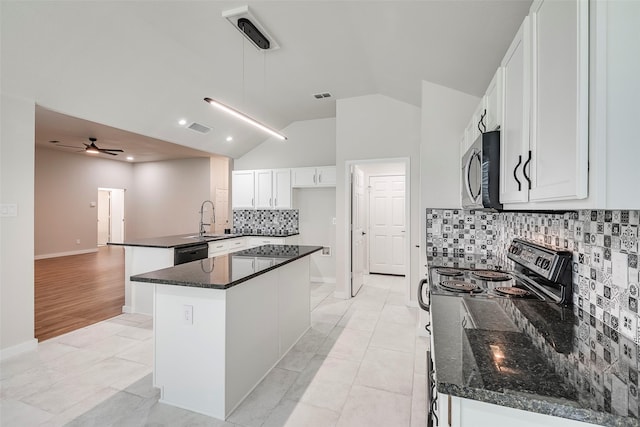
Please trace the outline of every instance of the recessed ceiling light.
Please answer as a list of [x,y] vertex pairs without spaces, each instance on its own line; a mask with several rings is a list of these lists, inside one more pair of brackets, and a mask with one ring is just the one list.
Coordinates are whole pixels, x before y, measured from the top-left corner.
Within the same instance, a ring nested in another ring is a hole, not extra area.
[[233,139],[233,137],[231,136],[227,136],[226,139],[227,142],[231,142]]
[[188,120],[182,119],[180,119],[178,123],[180,124],[178,125],[186,125],[187,121]]
[[126,156],[128,157],[126,158],[129,162],[130,161],[134,160],[134,157],[130,156]]

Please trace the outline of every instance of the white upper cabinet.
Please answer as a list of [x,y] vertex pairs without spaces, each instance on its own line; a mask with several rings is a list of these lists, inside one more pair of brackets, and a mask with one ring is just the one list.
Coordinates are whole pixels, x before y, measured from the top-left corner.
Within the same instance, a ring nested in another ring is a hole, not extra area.
[[290,169],[266,169],[262,170],[233,171],[232,176],[232,205],[234,209],[289,209],[292,207],[291,186],[291,174]]
[[589,143],[588,138],[588,79],[589,63],[588,2],[581,0],[536,0],[503,60],[503,118],[501,138],[501,200],[502,204],[530,202],[511,208],[534,208],[538,202],[575,200],[587,197]]
[[292,188],[318,187],[330,187],[336,185],[336,166],[325,166],[323,167],[312,167],[294,168],[291,170],[292,180]]
[[529,172],[532,185],[529,195],[529,201],[582,199],[587,196],[588,169],[589,49],[589,25],[588,2],[581,0],[562,1],[550,0],[537,1],[532,4],[530,15],[531,19],[532,51],[530,148],[533,155]]
[[501,203],[523,202],[528,200],[529,184],[523,172],[523,168],[529,157],[529,114],[530,94],[529,87],[530,43],[529,18],[525,17],[502,62],[503,91],[501,141],[500,198]]
[[266,209],[273,208],[273,199],[272,171],[270,170],[254,170],[255,184],[255,209]]
[[503,88],[502,83],[502,78],[503,68],[499,67],[491,81],[486,91],[484,98],[484,109],[485,109],[483,121],[484,127],[486,127],[486,131],[494,131],[501,127],[502,115],[502,92]]
[[291,169],[278,169],[272,171],[273,208],[287,209],[292,207],[292,202]]
[[242,171],[232,171],[232,209],[252,209],[255,207],[254,200],[254,187],[255,183],[254,178],[254,171],[248,170]]

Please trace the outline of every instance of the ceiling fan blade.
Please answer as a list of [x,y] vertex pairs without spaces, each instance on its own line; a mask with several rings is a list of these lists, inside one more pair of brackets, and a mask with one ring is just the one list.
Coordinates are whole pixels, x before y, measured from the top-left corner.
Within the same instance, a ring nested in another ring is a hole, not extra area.
[[108,151],[102,150],[104,149],[100,149],[98,150],[102,153],[108,154],[110,155],[115,156],[118,154],[114,153]]
[[99,148],[100,151],[104,151],[119,152],[125,152],[121,149],[109,149]]
[[60,147],[73,148],[84,149],[81,147],[75,146],[71,146],[59,144],[56,144],[52,146],[55,146]]

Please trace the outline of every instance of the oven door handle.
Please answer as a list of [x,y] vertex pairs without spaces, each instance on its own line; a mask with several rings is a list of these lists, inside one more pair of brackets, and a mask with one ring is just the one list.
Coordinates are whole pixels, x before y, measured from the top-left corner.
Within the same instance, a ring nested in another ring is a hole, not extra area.
[[430,303],[425,303],[423,299],[423,289],[425,284],[428,284],[428,280],[427,278],[423,278],[419,283],[418,288],[418,296],[417,300],[420,307],[424,310],[428,312],[430,311],[430,306],[429,308]]

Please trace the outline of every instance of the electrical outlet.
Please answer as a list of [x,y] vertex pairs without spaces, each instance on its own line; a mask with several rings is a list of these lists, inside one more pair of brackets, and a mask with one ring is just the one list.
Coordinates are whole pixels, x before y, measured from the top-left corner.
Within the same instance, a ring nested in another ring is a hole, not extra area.
[[332,219],[332,225],[336,225],[336,219],[334,216]]
[[193,306],[191,305],[184,305],[183,308],[183,323],[186,325],[192,325],[193,323]]
[[18,210],[17,204],[1,204],[0,207],[0,216],[3,217],[16,217],[17,215],[17,208]]

